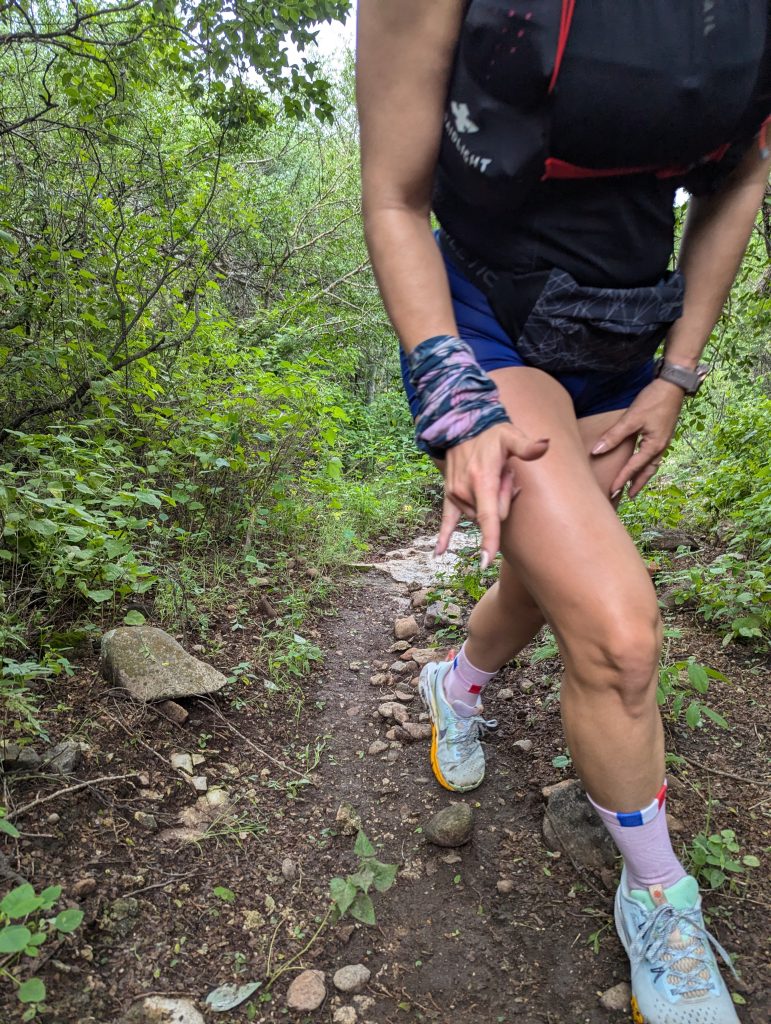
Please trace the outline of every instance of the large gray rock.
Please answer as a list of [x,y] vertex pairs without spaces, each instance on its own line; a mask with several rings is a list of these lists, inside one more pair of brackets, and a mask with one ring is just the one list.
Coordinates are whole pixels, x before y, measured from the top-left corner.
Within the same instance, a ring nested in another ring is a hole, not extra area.
[[644,537],[643,542],[645,548],[654,551],[668,551],[673,552],[682,547],[690,549],[696,549],[700,546],[699,541],[690,534],[683,530],[659,528]]
[[72,740],[65,740],[52,747],[46,754],[44,758],[47,767],[60,774],[65,775],[74,773],[81,763],[83,751],[80,743]]
[[617,855],[616,849],[602,822],[589,803],[579,780],[566,780],[553,786],[546,787],[543,792],[548,801],[543,824],[543,835],[549,850],[563,851],[580,867],[598,871],[613,866]]
[[473,827],[473,810],[468,804],[458,803],[445,808],[436,813],[425,826],[424,833],[427,840],[436,845],[449,848],[458,847],[468,842],[471,838]]
[[211,666],[195,658],[184,650],[180,644],[160,628],[146,626],[134,627],[122,627],[111,630],[103,637],[101,651],[101,667],[104,678],[115,685],[125,688],[136,698],[149,702],[171,698],[206,695],[219,691],[227,682],[226,677]]
[[0,740],[0,766],[4,771],[25,770],[33,770],[39,766],[41,759],[38,753],[32,748],[28,746],[22,746],[14,741],[6,740]]

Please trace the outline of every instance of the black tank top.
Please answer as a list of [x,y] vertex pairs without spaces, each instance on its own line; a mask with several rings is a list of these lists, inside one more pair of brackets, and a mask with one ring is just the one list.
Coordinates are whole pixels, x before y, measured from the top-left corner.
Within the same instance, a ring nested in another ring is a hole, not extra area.
[[[559,0],[506,1],[471,0],[462,30],[450,89],[433,206],[444,229],[465,251],[495,269],[526,273],[560,267],[583,284],[599,287],[631,287],[654,283],[664,272],[672,255],[675,193],[680,184],[699,192],[719,185],[746,150],[771,109],[770,2],[762,0],[576,0],[555,90],[547,97],[559,35]],[[546,153],[561,163],[596,169],[603,177],[541,180]],[[731,144],[731,150],[721,162],[698,165],[702,158]],[[512,136],[528,157],[518,167]],[[613,170],[645,167],[637,173],[613,174]],[[681,174],[653,170],[681,167]]]

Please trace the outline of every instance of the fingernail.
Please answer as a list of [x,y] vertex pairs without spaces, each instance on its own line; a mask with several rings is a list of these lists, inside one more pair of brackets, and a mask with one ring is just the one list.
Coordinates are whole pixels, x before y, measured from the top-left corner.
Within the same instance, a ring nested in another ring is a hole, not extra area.
[[614,491],[611,495],[611,500],[614,500],[622,493],[623,487],[621,487]]
[[607,443],[604,441],[600,441],[593,447],[592,452],[593,455],[597,455],[607,451],[608,447]]
[[480,571],[484,571],[490,563],[490,557],[487,551],[483,550],[481,553],[479,562],[480,564]]
[[522,486],[517,486],[519,487],[515,487],[512,491],[511,498],[512,501],[520,494],[522,490]]

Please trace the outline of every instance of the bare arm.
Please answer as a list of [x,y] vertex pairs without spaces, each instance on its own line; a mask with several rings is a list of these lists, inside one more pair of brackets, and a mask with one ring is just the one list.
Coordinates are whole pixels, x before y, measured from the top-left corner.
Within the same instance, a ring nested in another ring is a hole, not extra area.
[[[433,336],[458,334],[444,264],[430,228],[430,208],[434,174],[439,151],[447,89],[466,0],[358,0],[357,93],[361,132],[364,229],[377,280],[388,312],[406,353]],[[507,517],[514,494],[512,456],[528,460],[542,457],[548,441],[532,441],[510,423],[499,423],[448,450],[444,469],[446,497],[437,550],[443,552],[462,514],[473,516],[481,527],[483,568],[498,551],[501,521]]]
[[[722,309],[741,262],[763,197],[771,163],[771,159],[761,160],[754,144],[722,189],[713,196],[691,199],[678,264],[687,278],[683,314],[670,330],[665,346],[667,362],[695,369]],[[629,497],[634,497],[654,475],[663,454],[672,438],[685,395],[677,385],[658,378],[641,392],[637,399],[595,446],[592,454],[599,455],[615,447],[631,435],[639,438],[639,448],[624,465],[610,488],[615,495],[630,481]]]
[[680,252],[679,264],[687,280],[683,315],[670,331],[665,348],[666,357],[669,362],[691,368],[695,367],[717,321],[741,263],[761,203],[771,167],[771,158],[760,160],[757,146],[753,144],[749,152],[723,188],[713,196],[691,199]]
[[439,149],[446,92],[464,6],[462,0],[359,0],[357,27],[357,97],[360,121],[364,227],[372,262],[385,305],[404,348],[408,352],[430,336],[457,332],[444,265],[430,229],[430,206],[434,172]]

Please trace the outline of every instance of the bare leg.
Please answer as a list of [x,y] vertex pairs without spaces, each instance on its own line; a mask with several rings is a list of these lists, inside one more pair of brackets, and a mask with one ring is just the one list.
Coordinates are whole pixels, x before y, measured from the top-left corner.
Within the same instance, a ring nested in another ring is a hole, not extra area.
[[[495,671],[514,658],[535,636],[545,623],[543,613],[521,581],[509,562],[504,558],[501,565],[499,580],[489,588],[476,605],[469,620],[466,651],[471,662],[482,670]],[[632,446],[629,442],[605,456],[591,459],[591,467],[599,487],[609,496],[609,489],[618,469],[626,461]],[[579,419],[577,425],[586,457],[607,426],[621,415],[620,410]]]
[[[545,374],[531,368],[509,368],[492,374],[513,420],[532,436],[550,436],[550,451],[538,462],[518,464],[517,473],[523,488],[504,527],[502,545],[507,567],[495,592],[481,603],[472,623],[472,657],[496,668],[533,634],[538,624],[537,607],[555,631],[565,667],[562,695],[562,711],[566,737],[579,774],[596,802],[619,811],[635,811],[652,799],[664,777],[663,734],[655,699],[660,632],[657,602],[646,568],[608,500],[606,475],[602,485],[587,454],[588,438],[582,437],[569,397],[561,386]],[[486,643],[494,643],[500,637],[493,665]]]

